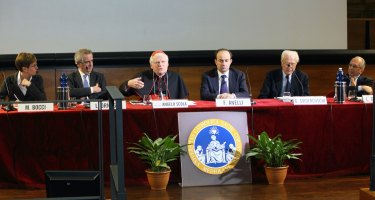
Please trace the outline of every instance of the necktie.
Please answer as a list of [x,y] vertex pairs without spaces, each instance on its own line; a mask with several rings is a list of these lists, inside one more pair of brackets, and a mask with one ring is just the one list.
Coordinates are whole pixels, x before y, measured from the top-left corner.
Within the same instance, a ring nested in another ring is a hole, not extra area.
[[87,79],[88,77],[87,73],[86,75],[85,73],[83,76],[84,81],[83,79],[83,87],[86,88],[90,87],[90,86]]
[[227,75],[226,77],[226,75],[222,75],[221,77],[221,81],[220,94],[227,93],[228,93],[228,88],[226,80]]
[[291,86],[289,80],[289,75],[285,75],[287,76],[285,77],[287,82],[286,83],[285,88],[285,92],[290,92]]

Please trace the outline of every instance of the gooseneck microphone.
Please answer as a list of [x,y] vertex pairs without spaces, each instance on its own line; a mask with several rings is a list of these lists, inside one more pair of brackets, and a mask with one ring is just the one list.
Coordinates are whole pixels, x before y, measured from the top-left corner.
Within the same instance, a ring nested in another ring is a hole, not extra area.
[[[301,90],[302,94],[299,96],[304,96],[304,90],[303,85],[301,81],[298,76],[294,73],[295,71],[295,69],[292,73],[292,77],[294,75],[296,78],[301,88]],[[299,95],[299,91],[298,89],[298,93]]]
[[248,74],[248,65],[246,68],[246,76],[248,87],[249,92],[249,96],[251,103],[251,104],[255,104],[256,102],[253,100],[252,95],[252,90],[250,80]]
[[[16,110],[12,104],[8,104],[8,105],[2,108],[6,111],[11,111]],[[4,80],[5,85],[7,90],[8,96],[10,96],[10,92],[7,84],[6,77],[4,72],[2,72]],[[15,94],[13,95],[17,98],[15,95]]]

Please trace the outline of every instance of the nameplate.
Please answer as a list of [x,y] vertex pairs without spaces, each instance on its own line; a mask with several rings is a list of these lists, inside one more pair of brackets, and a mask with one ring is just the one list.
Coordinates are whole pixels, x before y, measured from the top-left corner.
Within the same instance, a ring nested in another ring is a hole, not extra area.
[[251,106],[251,102],[250,98],[240,98],[238,99],[217,99],[215,100],[216,104],[216,107],[247,107]]
[[18,112],[34,112],[39,111],[37,112],[44,111],[53,111],[54,109],[54,104],[52,103],[19,103],[18,106]]
[[363,103],[373,103],[373,95],[362,95],[362,99]]
[[295,96],[297,97],[293,97],[293,104],[296,105],[327,105],[327,98],[324,96]]
[[[99,108],[99,102],[90,102],[90,110],[98,110]],[[101,104],[101,109],[104,110],[109,110],[109,101],[102,101]],[[122,109],[126,109],[126,102],[124,99],[122,102]],[[114,108],[116,108],[116,100],[114,103]]]
[[188,100],[163,100],[159,101],[152,101],[152,104],[153,108],[188,108]]

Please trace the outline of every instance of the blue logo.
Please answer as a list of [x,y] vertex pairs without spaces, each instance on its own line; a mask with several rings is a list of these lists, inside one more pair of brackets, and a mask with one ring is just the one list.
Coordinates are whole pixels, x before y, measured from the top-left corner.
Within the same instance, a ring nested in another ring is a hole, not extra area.
[[199,123],[192,131],[188,139],[188,143],[193,145],[188,145],[188,152],[191,159],[195,166],[199,168],[200,170],[210,174],[221,174],[226,172],[232,169],[237,163],[242,154],[242,143],[239,135],[235,128],[229,123],[223,120],[219,119],[209,119]]

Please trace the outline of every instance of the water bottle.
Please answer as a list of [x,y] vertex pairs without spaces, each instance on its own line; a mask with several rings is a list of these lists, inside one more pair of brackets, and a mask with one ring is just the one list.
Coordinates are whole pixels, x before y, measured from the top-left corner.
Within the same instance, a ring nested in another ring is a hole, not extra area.
[[68,87],[67,78],[66,74],[63,72],[62,71],[62,75],[60,77],[60,87]]
[[[60,77],[60,85],[57,89],[57,99],[60,100],[69,100],[69,95],[70,97],[69,90],[69,89],[67,81],[67,77],[64,71]],[[69,107],[69,103],[67,102],[59,102],[58,105],[58,109],[67,109]]]
[[344,76],[342,68],[340,67],[338,70],[337,74],[336,75],[336,81],[340,82],[339,83],[343,82],[343,76]]
[[337,73],[336,76],[336,81],[334,86],[335,88],[335,92],[334,101],[338,103],[344,103],[344,102],[346,98],[346,82],[344,80],[344,74],[342,68],[339,68]]

